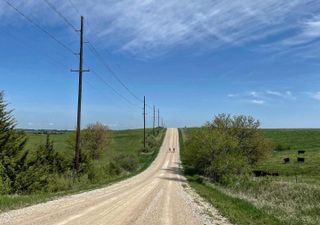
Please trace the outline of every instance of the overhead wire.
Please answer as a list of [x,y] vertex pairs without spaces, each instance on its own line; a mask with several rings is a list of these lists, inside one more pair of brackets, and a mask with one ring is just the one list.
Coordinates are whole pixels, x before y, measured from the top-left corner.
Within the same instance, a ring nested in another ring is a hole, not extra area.
[[97,77],[107,86],[121,98],[131,105],[139,108],[140,110],[141,108],[141,107],[133,103],[127,98],[121,94],[106,81],[99,73],[94,70],[91,69],[91,72]]
[[[64,21],[69,27],[70,27],[74,30],[77,31],[77,28],[60,12],[51,2],[47,0],[42,0]],[[134,106],[137,106],[133,103],[128,99],[122,95],[105,80],[102,77],[102,76],[95,71],[92,71],[94,75],[96,75],[98,78],[121,98],[123,99],[128,103]],[[94,53],[95,57],[99,57],[100,61],[101,59],[102,61],[101,56],[98,56],[99,54],[96,48],[89,42],[91,47],[90,50]],[[110,73],[112,73],[115,77],[114,73],[110,67],[104,63],[103,65],[108,69]],[[80,14],[78,10],[75,7],[72,1],[70,0],[69,0],[70,4],[74,7],[78,14]],[[124,82],[123,84],[119,78],[117,80],[124,86],[126,87],[129,92],[130,90],[125,86]],[[137,98],[132,92],[131,93],[132,95]]]
[[[112,66],[108,65],[92,42],[88,41],[89,49],[95,56],[95,57],[99,59],[100,61],[104,66],[111,74],[120,84],[121,86],[125,88],[128,93],[133,97],[140,102],[143,102],[143,100],[136,95],[120,78],[116,73],[111,67]],[[80,11],[78,9],[75,5],[72,0],[68,0],[70,6],[76,11],[78,15],[81,15]],[[87,25],[91,28],[90,24],[87,21]]]
[[3,0],[3,1],[20,15],[23,17],[30,23],[44,33],[50,37],[50,38],[56,42],[65,49],[73,54],[75,54],[75,52],[69,47],[59,40],[53,35],[41,26],[34,21],[15,6],[12,4],[7,0]]
[[75,31],[79,30],[63,15],[51,2],[47,0],[42,0],[60,17],[60,19],[61,17],[63,21]]
[[[66,50],[68,51],[74,55],[76,55],[75,51],[74,51],[69,47],[58,39],[48,31],[25,14],[17,7],[15,6],[7,0],[3,0],[4,2],[30,23],[41,31],[47,35],[58,44]],[[121,81],[121,80],[112,69],[104,60],[103,58],[98,51],[93,45],[91,42],[88,42],[89,48],[91,52],[95,55],[95,57],[99,59],[104,66],[121,85],[126,89],[129,94],[137,100],[141,102],[142,100],[133,93],[125,83]],[[93,70],[91,70],[95,76],[96,76],[107,86],[121,98],[131,105],[137,107],[141,109],[140,106],[137,105],[133,103],[127,98],[121,94],[100,75],[100,74]],[[47,4],[57,15],[63,19],[66,24],[74,30],[77,31],[76,27],[50,2],[48,0],[44,0]],[[80,15],[80,13],[73,3],[72,0],[68,0],[70,4],[79,15]],[[151,108],[148,104],[147,107]]]

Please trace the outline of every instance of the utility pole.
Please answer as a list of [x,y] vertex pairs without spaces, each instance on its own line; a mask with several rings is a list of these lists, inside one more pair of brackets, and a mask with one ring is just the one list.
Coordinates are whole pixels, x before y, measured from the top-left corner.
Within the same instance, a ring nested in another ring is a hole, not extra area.
[[144,95],[144,114],[143,112],[144,118],[144,150],[146,150],[146,100]]
[[153,133],[155,133],[155,123],[156,117],[155,112],[156,110],[154,105],[153,107]]
[[160,112],[158,107],[158,127],[160,127]]
[[79,63],[79,69],[77,70],[71,70],[71,72],[77,72],[79,73],[79,77],[78,86],[79,84],[78,91],[78,99],[77,118],[76,137],[75,151],[74,166],[75,172],[78,173],[80,168],[80,161],[81,157],[80,146],[80,140],[81,120],[81,112],[82,92],[82,73],[85,72],[89,72],[89,70],[83,70],[83,21],[83,16],[81,16],[81,25],[80,30],[76,30],[81,33],[80,34],[80,44]]

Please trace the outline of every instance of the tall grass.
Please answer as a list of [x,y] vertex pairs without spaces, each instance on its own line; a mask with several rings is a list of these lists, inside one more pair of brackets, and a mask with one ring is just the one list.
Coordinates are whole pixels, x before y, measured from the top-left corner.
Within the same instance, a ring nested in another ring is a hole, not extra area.
[[273,215],[285,224],[292,225],[308,224],[313,225],[320,224],[320,187],[318,184],[302,183],[297,183],[280,178],[273,178],[269,177],[265,178],[254,178],[250,177],[243,179],[239,179],[231,185],[227,186],[228,187],[219,186],[219,190],[230,196],[236,197],[250,202],[255,206],[271,215]]

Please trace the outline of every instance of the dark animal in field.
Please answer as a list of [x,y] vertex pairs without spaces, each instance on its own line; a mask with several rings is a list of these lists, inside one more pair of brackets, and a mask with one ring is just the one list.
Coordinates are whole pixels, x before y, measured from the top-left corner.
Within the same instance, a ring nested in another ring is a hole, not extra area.
[[290,162],[290,158],[285,158],[283,159],[284,163],[285,164]]
[[305,152],[305,150],[298,150],[297,153],[300,154],[304,154]]
[[304,163],[305,159],[306,158],[302,158],[298,157],[297,160],[299,162],[300,162]]
[[255,170],[253,171],[252,171],[254,175],[254,176],[258,177],[262,176],[266,176],[266,172],[261,170]]
[[252,171],[255,177],[259,177],[270,176],[279,176],[279,173],[278,172],[270,173],[265,171],[259,170],[254,170]]

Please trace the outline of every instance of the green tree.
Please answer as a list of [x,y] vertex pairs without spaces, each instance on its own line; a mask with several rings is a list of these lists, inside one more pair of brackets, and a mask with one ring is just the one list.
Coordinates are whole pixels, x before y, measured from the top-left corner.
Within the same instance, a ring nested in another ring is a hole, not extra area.
[[97,122],[93,124],[89,124],[86,129],[82,131],[82,139],[81,143],[83,147],[83,148],[87,150],[91,158],[91,159],[96,160],[100,158],[103,153],[107,150],[107,148],[111,142],[111,138],[110,129],[106,126],[98,122]]
[[219,114],[214,118],[212,122],[208,122],[201,128],[192,134],[185,144],[185,154],[184,158],[186,165],[192,168],[186,168],[199,174],[207,176],[216,181],[220,181],[223,177],[231,175],[239,175],[247,172],[253,165],[266,158],[271,151],[272,150],[271,145],[264,137],[260,129],[259,130],[260,122],[251,117],[243,116],[232,116],[224,114]]
[[25,169],[26,165],[26,160],[28,153],[28,151],[23,150],[27,139],[23,132],[18,131],[15,129],[16,123],[12,115],[12,111],[6,109],[8,105],[4,102],[4,93],[0,92],[0,176],[0,193],[4,194],[7,193],[11,193],[15,192],[14,186],[16,178],[19,173]]
[[50,139],[49,133],[47,136],[45,144],[41,144],[35,152],[30,157],[28,161],[27,168],[17,176],[15,187],[18,193],[27,193],[43,191],[47,191],[49,184],[54,183],[58,175],[62,174],[71,169],[70,167],[66,166],[67,164],[63,158],[55,151],[53,143]]

